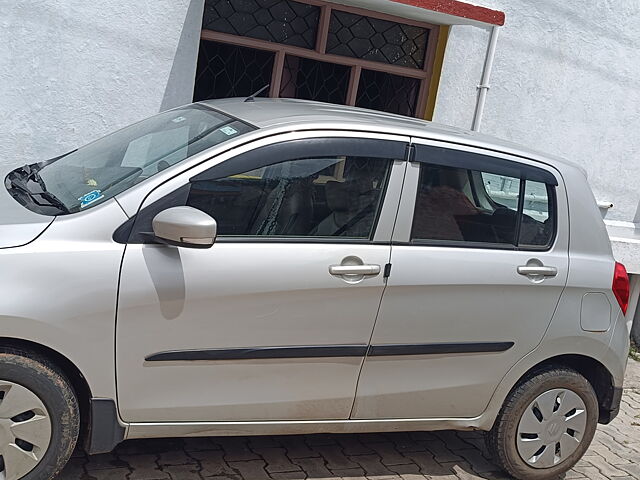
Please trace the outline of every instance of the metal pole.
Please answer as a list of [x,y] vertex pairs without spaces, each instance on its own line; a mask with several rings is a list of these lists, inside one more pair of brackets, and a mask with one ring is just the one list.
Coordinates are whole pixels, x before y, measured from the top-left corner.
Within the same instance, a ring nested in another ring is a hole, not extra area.
[[498,26],[492,27],[484,65],[482,77],[480,85],[478,85],[478,94],[476,106],[473,119],[472,128],[473,131],[479,131],[482,119],[488,91],[490,87],[490,81],[495,55],[499,30]]

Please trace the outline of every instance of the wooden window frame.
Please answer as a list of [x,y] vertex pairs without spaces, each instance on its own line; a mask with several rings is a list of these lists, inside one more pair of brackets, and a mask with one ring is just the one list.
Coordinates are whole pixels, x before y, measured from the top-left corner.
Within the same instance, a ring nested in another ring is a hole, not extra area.
[[[347,66],[351,69],[348,89],[346,97],[346,105],[355,106],[362,69],[372,70],[420,80],[420,86],[416,103],[415,117],[425,118],[434,69],[434,65],[441,26],[360,8],[334,4],[319,0],[293,0],[300,3],[321,7],[321,12],[318,27],[315,49],[309,49],[204,29],[201,33],[201,40],[211,41],[272,52],[275,56],[271,79],[269,97],[278,99],[280,92],[286,55]],[[423,68],[419,69],[388,64],[380,62],[326,53],[326,49],[332,10],[336,10],[428,29],[427,45]]]

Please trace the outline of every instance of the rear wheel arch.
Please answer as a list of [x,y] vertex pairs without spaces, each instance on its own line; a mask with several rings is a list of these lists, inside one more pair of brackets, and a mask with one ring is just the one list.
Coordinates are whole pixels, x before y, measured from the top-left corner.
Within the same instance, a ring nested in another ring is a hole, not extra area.
[[86,378],[75,364],[64,355],[44,345],[26,340],[6,337],[0,337],[0,352],[11,353],[15,353],[25,355],[33,354],[44,358],[56,366],[66,376],[72,387],[76,395],[80,409],[80,436],[78,442],[79,445],[83,445],[87,437],[89,431],[92,394]]
[[542,372],[553,368],[566,367],[574,370],[585,378],[591,385],[597,396],[599,408],[599,423],[608,423],[610,419],[606,418],[610,413],[610,406],[614,400],[615,390],[613,376],[606,366],[594,358],[585,355],[577,354],[562,354],[546,359],[531,367],[515,384],[511,390],[512,391],[524,382],[536,375]]

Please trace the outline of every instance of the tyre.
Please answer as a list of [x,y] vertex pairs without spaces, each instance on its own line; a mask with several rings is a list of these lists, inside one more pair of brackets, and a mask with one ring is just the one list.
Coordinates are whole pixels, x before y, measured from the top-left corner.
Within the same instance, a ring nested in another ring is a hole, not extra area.
[[597,397],[590,383],[576,371],[568,368],[552,368],[535,373],[512,390],[505,402],[492,429],[486,436],[488,450],[498,465],[515,478],[522,480],[542,480],[555,478],[573,467],[589,447],[596,430],[599,411]]
[[77,441],[79,429],[79,410],[77,398],[70,384],[63,374],[44,358],[16,350],[0,350],[0,478],[7,480],[49,480],[56,476],[69,459]]

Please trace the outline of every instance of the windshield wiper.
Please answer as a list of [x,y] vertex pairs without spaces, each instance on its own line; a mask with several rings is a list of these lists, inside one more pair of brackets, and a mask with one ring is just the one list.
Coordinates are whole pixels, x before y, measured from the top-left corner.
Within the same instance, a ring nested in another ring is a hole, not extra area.
[[[22,192],[31,198],[33,202],[40,206],[49,206],[54,207],[67,214],[70,212],[67,206],[52,193],[47,191],[45,183],[38,172],[42,166],[37,164],[26,165],[13,171],[8,178],[12,187]],[[35,183],[40,190],[34,190],[28,186],[29,181]],[[43,199],[46,203],[39,202],[37,198]]]

